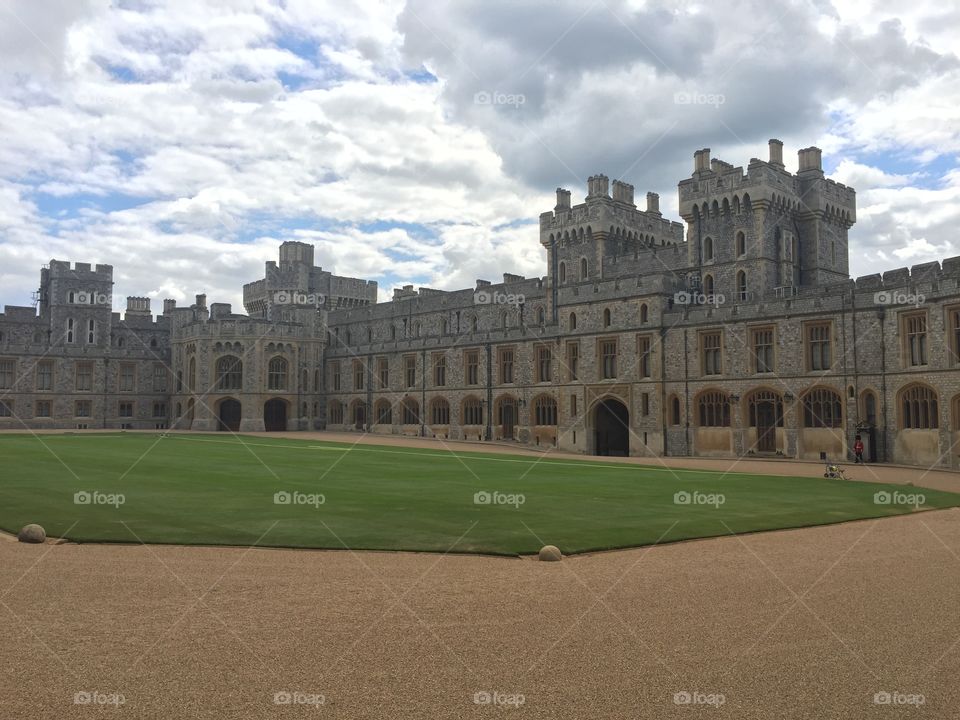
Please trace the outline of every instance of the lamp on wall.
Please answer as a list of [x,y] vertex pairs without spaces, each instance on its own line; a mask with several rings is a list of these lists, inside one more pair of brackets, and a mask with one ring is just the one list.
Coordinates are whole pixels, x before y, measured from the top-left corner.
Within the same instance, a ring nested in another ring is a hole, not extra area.
[[792,403],[794,399],[794,395],[790,392],[788,391],[784,393],[784,401],[787,403]]

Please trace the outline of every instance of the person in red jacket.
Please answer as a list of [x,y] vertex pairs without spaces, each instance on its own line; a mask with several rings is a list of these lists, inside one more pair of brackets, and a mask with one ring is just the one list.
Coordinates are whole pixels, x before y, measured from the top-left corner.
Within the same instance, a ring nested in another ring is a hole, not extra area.
[[853,448],[855,456],[855,463],[863,463],[863,456],[864,446],[860,435],[859,434],[855,436],[855,442]]

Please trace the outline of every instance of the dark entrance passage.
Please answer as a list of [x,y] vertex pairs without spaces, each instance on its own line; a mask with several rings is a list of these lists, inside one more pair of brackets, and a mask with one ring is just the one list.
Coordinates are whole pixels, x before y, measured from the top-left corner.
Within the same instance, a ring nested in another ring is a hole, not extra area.
[[774,401],[759,401],[756,405],[757,452],[776,452],[776,433],[777,419]]
[[234,399],[227,399],[220,402],[218,413],[218,430],[235,432],[239,431],[241,416],[241,403]]
[[275,398],[268,401],[264,407],[264,425],[266,431],[283,431],[287,430],[287,402],[279,398]]
[[629,455],[629,413],[625,405],[616,399],[606,399],[598,404],[595,411],[595,455],[624,456]]

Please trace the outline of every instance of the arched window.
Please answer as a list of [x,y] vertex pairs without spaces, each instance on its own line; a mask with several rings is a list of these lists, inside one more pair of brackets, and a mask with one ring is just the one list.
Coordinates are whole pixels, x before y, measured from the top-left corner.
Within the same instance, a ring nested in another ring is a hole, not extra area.
[[905,429],[938,429],[938,400],[936,392],[927,386],[917,384],[908,387],[900,392],[901,427]]
[[871,390],[867,390],[862,393],[861,413],[863,421],[870,425],[877,425],[877,398],[875,393]]
[[440,328],[440,334],[445,336],[448,332],[448,322],[445,318],[441,319]]
[[269,390],[286,390],[288,378],[288,364],[287,360],[281,357],[274,357],[269,361],[268,368],[268,381],[267,386]]
[[330,402],[328,409],[328,422],[331,424],[343,424],[344,416],[344,408],[342,403],[336,399]]
[[470,396],[463,401],[463,416],[462,425],[483,425],[483,409],[481,401],[475,397]]
[[386,425],[392,424],[392,407],[389,401],[385,399],[379,399],[375,406],[375,416],[377,424]]
[[729,398],[725,393],[718,391],[703,392],[698,398],[698,411],[699,427],[730,427],[730,405]]
[[603,327],[605,328],[610,327],[611,323],[611,312],[609,308],[605,308],[603,312]]
[[583,280],[587,279],[587,262],[586,258],[581,258],[580,263],[580,279]]
[[557,404],[555,399],[551,396],[541,395],[535,399],[534,404],[535,425],[557,425]]
[[714,252],[713,247],[713,242],[712,237],[707,236],[704,241],[704,260],[709,261],[713,259]]
[[803,401],[803,414],[804,428],[836,428],[842,426],[842,399],[839,393],[829,388],[815,388],[805,395]]
[[676,426],[681,425],[681,407],[679,398],[674,395],[671,400],[670,424]]
[[241,389],[242,385],[242,361],[238,358],[234,356],[224,356],[217,361],[216,368],[217,381],[216,386],[218,390],[224,391]]
[[742,270],[737,272],[736,280],[737,282],[737,291],[739,300],[743,301],[747,300],[747,283],[746,272]]
[[703,284],[703,294],[707,296],[708,298],[714,295],[714,277],[710,274],[704,275]]
[[640,323],[648,323],[648,307],[646,303],[642,303],[640,307]]
[[448,425],[450,422],[450,407],[448,401],[443,398],[437,398],[432,402],[431,409],[431,421],[433,425]]
[[507,311],[503,311],[500,318],[501,322],[501,328],[506,330],[509,326],[508,315]]
[[313,385],[313,392],[320,392],[320,373],[319,369],[314,370]]
[[736,253],[738,257],[745,255],[745,234],[741,231],[736,232]]
[[420,413],[419,404],[415,399],[408,397],[403,400],[401,405],[402,417],[402,424],[419,424],[420,421],[419,416]]
[[193,391],[197,386],[196,370],[197,366],[195,357],[191,356],[188,366],[188,374],[187,381],[189,390]]
[[559,283],[566,283],[566,267],[565,262],[561,262],[559,266]]
[[94,344],[96,335],[95,330],[96,325],[95,320],[89,318],[87,328],[87,344]]
[[569,330],[576,330],[577,326],[577,317],[575,313],[571,312],[569,316]]
[[67,321],[66,343],[74,343],[75,339],[75,322],[73,318],[69,318]]
[[543,307],[538,307],[536,314],[537,320],[537,324],[543,326],[545,323],[545,311]]
[[477,332],[479,328],[479,321],[478,317],[474,315],[471,320],[471,324],[472,332]]

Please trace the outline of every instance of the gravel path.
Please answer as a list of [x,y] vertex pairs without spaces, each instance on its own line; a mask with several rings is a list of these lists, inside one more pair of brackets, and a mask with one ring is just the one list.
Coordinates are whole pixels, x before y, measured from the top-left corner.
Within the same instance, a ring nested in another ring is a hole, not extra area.
[[[169,719],[190,718],[571,718],[884,718],[914,716],[942,719],[960,717],[960,510],[943,510],[881,520],[690,542],[569,558],[560,563],[464,556],[186,547],[52,544],[30,546],[0,539],[0,718],[11,719],[120,717]],[[874,695],[885,691],[900,703],[923,701],[923,705],[875,705]]]

